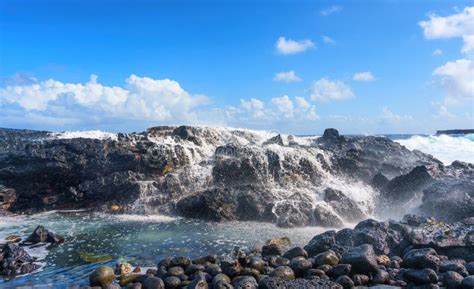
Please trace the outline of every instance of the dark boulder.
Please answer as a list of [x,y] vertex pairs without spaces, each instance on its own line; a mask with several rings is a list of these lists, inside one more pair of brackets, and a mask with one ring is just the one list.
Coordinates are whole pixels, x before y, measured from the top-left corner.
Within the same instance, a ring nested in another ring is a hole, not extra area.
[[314,236],[310,241],[304,248],[308,253],[309,256],[314,256],[325,251],[329,250],[336,242],[336,231],[332,230],[330,230],[318,235]]
[[423,269],[409,269],[405,271],[404,270],[403,277],[409,282],[411,282],[418,285],[425,284],[436,284],[438,281],[438,277],[436,273],[433,269],[427,268]]
[[378,268],[376,257],[375,253],[371,245],[364,244],[360,246],[351,248],[343,254],[341,259],[341,263],[348,264],[352,265],[352,271],[356,273],[363,273],[361,274],[367,273],[376,272]]
[[27,244],[36,244],[41,242],[44,243],[60,244],[64,242],[64,238],[50,231],[43,227],[43,226],[40,225],[36,227],[36,228],[30,236],[26,239],[24,243]]
[[289,259],[292,259],[296,257],[302,257],[307,258],[308,256],[308,254],[305,249],[304,249],[300,247],[294,247],[284,253],[282,257]]
[[409,251],[404,255],[403,260],[402,266],[410,268],[429,268],[438,271],[440,262],[439,256],[435,250],[431,248],[424,248],[422,249],[414,249]]
[[276,244],[268,244],[270,245],[265,245],[262,247],[262,251],[261,254],[263,257],[270,256],[278,256],[282,254],[282,251],[281,246],[280,246]]
[[7,243],[1,248],[0,253],[0,276],[9,277],[13,277],[17,275],[29,273],[39,268],[40,266],[34,263],[35,259],[28,254],[25,249],[18,245],[13,243]]
[[443,283],[446,287],[448,289],[454,289],[461,288],[462,281],[465,278],[458,273],[453,271],[447,271],[443,276]]

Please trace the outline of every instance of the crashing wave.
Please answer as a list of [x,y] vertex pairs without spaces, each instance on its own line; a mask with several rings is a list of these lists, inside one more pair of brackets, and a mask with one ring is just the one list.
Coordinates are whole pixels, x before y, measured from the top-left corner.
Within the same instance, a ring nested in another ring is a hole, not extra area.
[[424,136],[413,136],[407,139],[394,140],[411,150],[418,150],[431,155],[442,161],[445,165],[449,165],[455,160],[474,163],[474,133],[462,136],[436,135]]

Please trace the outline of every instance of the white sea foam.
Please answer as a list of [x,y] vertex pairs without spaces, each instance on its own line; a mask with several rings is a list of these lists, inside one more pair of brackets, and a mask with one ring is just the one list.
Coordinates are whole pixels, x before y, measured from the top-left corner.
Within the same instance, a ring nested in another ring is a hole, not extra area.
[[93,130],[89,131],[74,131],[56,132],[50,133],[51,138],[66,139],[82,138],[93,139],[108,139],[117,140],[117,134],[115,133],[105,132],[98,130]]
[[394,140],[411,150],[418,150],[432,155],[441,161],[447,166],[456,160],[472,163],[474,163],[474,135],[471,134],[463,136],[450,136],[446,135],[432,136],[413,136],[408,139]]
[[136,222],[155,223],[159,223],[172,222],[177,220],[179,218],[161,215],[146,215],[124,214],[114,214],[113,217],[116,221],[117,220],[128,222]]

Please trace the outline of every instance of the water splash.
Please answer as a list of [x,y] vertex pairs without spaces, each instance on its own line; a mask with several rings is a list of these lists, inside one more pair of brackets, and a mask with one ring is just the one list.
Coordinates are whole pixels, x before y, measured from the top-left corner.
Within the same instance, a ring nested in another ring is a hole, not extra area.
[[450,165],[453,161],[457,160],[472,163],[474,163],[474,135],[472,134],[461,136],[456,136],[442,135],[436,136],[432,135],[428,136],[413,136],[407,139],[396,139],[395,141],[403,145],[411,150],[418,150],[432,155],[442,161],[446,165]]

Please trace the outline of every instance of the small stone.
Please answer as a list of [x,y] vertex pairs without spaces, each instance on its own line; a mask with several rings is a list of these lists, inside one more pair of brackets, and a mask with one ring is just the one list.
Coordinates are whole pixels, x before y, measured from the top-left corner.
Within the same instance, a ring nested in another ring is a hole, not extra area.
[[469,275],[474,275],[474,262],[470,262],[465,265],[467,272],[468,270]]
[[463,276],[456,272],[452,271],[449,271],[445,273],[443,277],[443,283],[446,287],[448,289],[455,289],[460,288],[463,280],[464,279]]
[[356,287],[357,286],[365,286],[363,285],[368,284],[370,279],[369,276],[361,274],[356,274],[352,276],[352,279]]
[[332,276],[335,278],[336,278],[343,275],[349,275],[351,274],[352,266],[349,264],[339,264],[331,268],[331,270],[329,270],[328,275]]
[[379,265],[382,265],[388,267],[391,261],[389,257],[385,255],[381,255],[376,257],[376,260]]
[[384,270],[378,269],[372,280],[374,284],[388,284],[390,279],[390,276],[388,272]]
[[305,271],[311,268],[312,268],[312,264],[309,260],[304,258],[305,257],[296,257],[291,260],[290,268],[291,267],[292,268],[294,272],[296,277],[300,277],[304,276]]
[[339,263],[339,259],[335,252],[331,250],[329,250],[325,252],[319,254],[314,257],[315,265],[318,266],[326,264],[332,266],[333,266]]
[[168,268],[170,265],[172,259],[171,257],[167,257],[163,259],[157,264],[158,266],[159,267],[163,267]]
[[179,266],[183,268],[187,268],[191,263],[191,260],[187,257],[183,256],[179,256],[171,259],[169,266]]
[[332,267],[329,265],[320,265],[322,266],[318,266],[317,269],[319,269],[326,273],[326,274],[331,271]]
[[242,269],[240,273],[241,276],[251,276],[257,279],[260,277],[260,272],[257,270],[252,268],[246,267]]
[[462,282],[463,289],[464,288],[468,289],[473,289],[474,287],[474,275],[470,275],[472,276],[465,277]]
[[268,244],[270,245],[265,245],[262,247],[262,251],[261,253],[262,257],[271,256],[278,256],[282,254],[282,251],[279,245],[275,244]]
[[240,263],[236,261],[230,261],[232,262],[226,261],[222,261],[221,264],[222,273],[223,273],[232,278],[233,277],[239,274],[240,274],[241,268]]
[[206,280],[200,278],[196,278],[190,282],[187,287],[189,289],[207,289],[208,287],[208,282],[207,284]]
[[128,284],[137,282],[139,278],[141,278],[145,275],[139,274],[122,274],[120,278],[120,282],[118,283],[122,286],[126,286]]
[[157,277],[152,276],[148,276],[142,283],[144,289],[164,289],[165,287],[163,280]]
[[211,276],[215,276],[223,272],[219,265],[215,264],[211,264],[205,268],[205,272],[209,273]]
[[465,262],[462,260],[447,260],[441,262],[439,268],[440,272],[444,272],[453,271],[458,273],[462,275],[463,276],[468,276],[469,274],[465,266],[464,267]]
[[322,270],[316,269],[310,268],[312,269],[308,269],[305,274],[305,278],[313,276],[315,276],[319,277],[325,275],[325,274]]
[[91,286],[100,286],[104,287],[112,283],[115,278],[115,274],[114,271],[111,267],[107,266],[99,266],[89,277],[89,279]]
[[301,257],[308,258],[308,254],[305,249],[304,249],[300,247],[295,247],[287,251],[283,254],[283,257],[291,260],[292,259],[296,257]]
[[349,276],[345,275],[341,275],[343,276],[339,276],[335,281],[337,283],[343,286],[344,289],[352,288],[354,287],[354,283],[352,279]]
[[282,279],[283,280],[294,280],[295,278],[295,274],[293,270],[290,267],[286,266],[282,266],[275,268],[275,269],[270,275],[270,277],[277,277]]
[[435,284],[438,282],[438,278],[436,273],[433,269],[427,268],[423,269],[409,269],[405,271],[404,270],[403,276],[407,281],[412,282],[418,285],[425,284]]
[[278,256],[278,257],[273,256],[268,259],[269,264],[273,267],[285,266],[289,266],[290,265],[290,261],[289,259]]
[[265,266],[265,261],[260,257],[256,256],[252,256],[251,258],[250,256],[247,266],[249,267],[257,270],[258,271],[262,271],[264,266]]
[[213,287],[218,283],[221,282],[227,283],[231,283],[231,279],[226,275],[221,273],[215,276],[212,281]]
[[206,268],[202,265],[196,264],[192,264],[185,270],[185,274],[187,275],[191,275],[198,271],[204,271],[205,269]]
[[174,267],[170,267],[167,271],[167,274],[171,276],[178,276],[182,274],[184,274],[184,269],[182,267],[178,266],[172,266]]
[[142,284],[140,283],[130,283],[124,288],[129,289],[142,289]]
[[163,280],[165,285],[165,288],[170,289],[172,289],[179,288],[181,284],[181,279],[175,276],[170,276],[168,277],[167,277]]
[[256,289],[258,288],[258,284],[255,278],[251,276],[241,276],[234,278],[232,281],[232,286],[236,289]]

